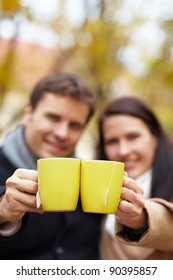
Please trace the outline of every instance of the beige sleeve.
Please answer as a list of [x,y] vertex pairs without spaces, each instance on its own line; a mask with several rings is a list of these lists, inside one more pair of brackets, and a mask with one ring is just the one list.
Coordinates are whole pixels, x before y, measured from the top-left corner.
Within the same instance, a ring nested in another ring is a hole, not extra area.
[[136,246],[141,246],[153,248],[158,250],[167,251],[173,251],[173,234],[172,236],[173,230],[173,203],[166,201],[162,199],[147,199],[145,203],[145,208],[148,215],[148,222],[149,228],[140,239],[138,242],[132,242],[126,239],[125,234],[123,230],[123,226],[117,223],[116,226],[116,235],[123,243],[128,244],[132,244]]

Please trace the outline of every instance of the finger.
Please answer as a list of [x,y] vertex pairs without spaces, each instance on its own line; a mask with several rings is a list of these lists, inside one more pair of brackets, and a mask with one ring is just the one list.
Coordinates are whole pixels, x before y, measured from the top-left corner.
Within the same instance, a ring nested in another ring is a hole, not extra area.
[[18,191],[32,194],[36,194],[38,190],[38,183],[32,181],[26,180],[15,180],[15,179],[11,181],[9,180],[7,180],[6,185],[8,190],[9,186],[11,189],[12,187],[18,190]]
[[38,174],[36,170],[33,170],[23,169],[20,168],[18,169],[14,172],[14,176],[15,175],[21,179],[25,179],[28,180],[26,179],[37,182],[38,180]]
[[[7,189],[10,188],[14,188],[22,192],[28,192],[26,193],[37,194],[35,193],[39,190],[38,189],[37,177],[30,176],[31,179],[22,179],[17,175],[19,174],[14,173],[11,177],[7,179],[6,183]],[[31,180],[35,177],[36,181]]]
[[14,189],[11,193],[11,189],[8,189],[6,192],[7,199],[8,198],[10,198],[8,201],[10,201],[11,198],[11,200],[12,202],[16,202],[21,203],[29,207],[36,207],[36,195],[31,194],[24,192],[19,191],[16,189]]
[[123,213],[132,213],[134,210],[134,205],[132,203],[125,200],[121,200],[118,206],[118,210],[122,212]]
[[142,193],[137,193],[130,189],[123,187],[122,189],[121,196],[121,200],[124,200],[136,205],[140,207],[143,207],[144,201],[144,199],[142,195],[140,194]]
[[139,212],[143,209],[144,205],[144,201],[143,198],[139,197],[138,201],[134,203],[133,201],[133,203],[126,200],[122,200],[119,202],[118,209],[124,213],[129,214],[134,214],[141,213]]
[[128,177],[126,177],[125,179],[124,177],[123,183],[123,187],[125,187],[129,189],[130,189],[136,193],[139,193],[143,195],[144,191],[142,190],[144,189],[137,185],[137,184],[134,180]]
[[37,193],[38,189],[38,183],[32,182],[33,181],[23,180],[22,184],[19,184],[17,187],[17,188],[19,191],[31,194],[35,194],[34,195]]
[[26,196],[25,199],[23,196],[23,199],[21,201],[17,200],[12,203],[16,204],[16,207],[13,206],[13,210],[15,208],[17,210],[21,212],[31,212],[40,213],[44,213],[44,210],[41,208],[37,208],[36,205],[36,200],[33,198],[29,198],[29,200]]
[[21,202],[22,200],[25,201],[25,198],[20,201],[16,200],[15,196],[9,198],[9,196],[8,192],[6,192],[3,199],[4,203],[4,214],[8,221],[14,221],[22,219],[22,218],[26,212],[31,212],[40,213],[40,214],[44,212],[42,209],[37,209],[35,204],[34,207],[29,205],[26,203]]

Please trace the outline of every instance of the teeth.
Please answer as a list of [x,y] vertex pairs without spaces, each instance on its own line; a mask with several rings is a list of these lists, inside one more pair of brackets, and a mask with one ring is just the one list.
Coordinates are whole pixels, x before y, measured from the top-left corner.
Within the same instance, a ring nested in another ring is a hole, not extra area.
[[124,162],[126,166],[130,166],[133,165],[134,162],[130,161],[131,162],[127,161],[129,162]]

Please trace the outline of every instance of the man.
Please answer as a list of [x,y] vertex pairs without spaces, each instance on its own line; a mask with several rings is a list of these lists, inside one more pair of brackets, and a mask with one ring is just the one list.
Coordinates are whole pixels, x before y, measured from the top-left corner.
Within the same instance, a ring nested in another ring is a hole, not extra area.
[[85,126],[94,112],[94,97],[90,90],[80,78],[74,75],[66,73],[59,73],[55,74],[51,74],[43,78],[34,88],[29,101],[25,109],[23,119],[23,125],[18,126],[15,130],[8,134],[0,151],[0,190],[1,194],[0,201],[0,259],[98,259],[98,245],[100,233],[100,223],[102,215],[82,213],[80,199],[75,212],[45,212],[41,209],[36,209],[36,193],[38,189],[36,166],[36,162],[38,158],[56,157],[75,157],[74,153],[75,147],[83,131]]

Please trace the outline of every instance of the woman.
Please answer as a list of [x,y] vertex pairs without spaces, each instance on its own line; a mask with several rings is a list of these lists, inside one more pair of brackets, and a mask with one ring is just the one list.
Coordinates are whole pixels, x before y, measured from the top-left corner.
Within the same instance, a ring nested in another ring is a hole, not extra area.
[[[166,134],[157,118],[148,105],[143,101],[135,97],[123,97],[111,102],[100,116],[99,125],[99,133],[98,158],[104,160],[111,160],[120,161],[125,163],[125,170],[131,178],[135,180],[144,190],[145,204],[142,212],[140,212],[137,218],[138,222],[135,224],[133,219],[125,212],[122,204],[124,200],[120,201],[119,207],[116,213],[116,223],[114,215],[108,215],[103,227],[103,233],[100,246],[101,254],[101,259],[162,259],[173,259],[173,196],[173,145]],[[115,224],[116,230],[114,229]]]

